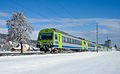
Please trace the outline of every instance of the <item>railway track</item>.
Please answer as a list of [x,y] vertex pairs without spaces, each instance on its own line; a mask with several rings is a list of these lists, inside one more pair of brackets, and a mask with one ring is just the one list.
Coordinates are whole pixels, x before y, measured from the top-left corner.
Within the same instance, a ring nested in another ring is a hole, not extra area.
[[37,52],[35,53],[0,53],[0,56],[15,56],[19,55],[17,56],[22,55],[31,55],[38,54],[36,55],[42,54],[46,54],[41,52]]
[[14,56],[27,55],[39,55],[48,54],[52,54],[65,53],[75,53],[73,52],[66,51],[64,52],[55,52],[53,53],[47,52],[45,54],[44,50],[43,52],[41,51],[39,52],[26,52],[22,53],[18,52],[0,52],[0,56]]

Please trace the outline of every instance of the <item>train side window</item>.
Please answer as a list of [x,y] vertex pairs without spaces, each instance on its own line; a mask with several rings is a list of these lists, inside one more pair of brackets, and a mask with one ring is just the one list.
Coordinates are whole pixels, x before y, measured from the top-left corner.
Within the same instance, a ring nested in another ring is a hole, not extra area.
[[70,38],[68,38],[68,43],[70,43]]
[[62,42],[64,42],[64,37],[62,35]]
[[73,44],[75,44],[75,40],[73,38]]
[[68,43],[71,43],[71,38],[68,38]]
[[92,44],[92,47],[94,47],[94,44]]
[[69,43],[69,38],[67,38],[67,43]]
[[65,38],[66,37],[62,36],[62,42],[65,43]]
[[77,41],[75,39],[75,44],[77,44]]
[[80,43],[77,39],[77,45],[81,44]]
[[86,44],[86,42],[83,43]]
[[64,41],[66,44],[67,40],[66,42],[66,37],[64,37]]
[[80,45],[82,45],[82,41],[80,41]]
[[78,41],[78,45],[80,45],[80,41]]
[[80,41],[78,41],[78,45],[80,45]]
[[70,43],[72,43],[72,39],[70,37]]
[[75,43],[76,45],[76,41],[75,39]]
[[57,39],[57,34],[55,34],[55,38],[57,41],[58,37]]
[[72,40],[72,44],[75,44],[73,42],[73,38]]
[[78,46],[78,41],[76,39],[76,43]]
[[67,38],[67,43],[69,43],[69,38]]

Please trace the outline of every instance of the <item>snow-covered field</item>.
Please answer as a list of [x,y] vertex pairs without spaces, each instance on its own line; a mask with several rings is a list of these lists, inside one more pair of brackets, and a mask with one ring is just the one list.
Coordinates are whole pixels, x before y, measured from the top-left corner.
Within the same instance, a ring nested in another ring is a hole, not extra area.
[[59,54],[53,54],[39,55],[35,55],[17,56],[4,56],[0,57],[0,74],[120,74],[120,52],[116,51],[112,51],[110,52],[98,52],[100,53],[92,52],[83,52],[79,53]]

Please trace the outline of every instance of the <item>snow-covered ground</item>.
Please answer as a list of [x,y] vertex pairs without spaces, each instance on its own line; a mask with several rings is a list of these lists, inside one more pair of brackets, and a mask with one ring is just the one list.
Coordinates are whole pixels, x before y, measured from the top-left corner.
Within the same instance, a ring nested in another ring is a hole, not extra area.
[[79,53],[59,54],[53,54],[39,55],[35,55],[17,56],[4,56],[0,57],[0,74],[120,74],[120,52],[116,51],[112,51],[110,52],[98,52],[100,53],[92,52],[83,52]]

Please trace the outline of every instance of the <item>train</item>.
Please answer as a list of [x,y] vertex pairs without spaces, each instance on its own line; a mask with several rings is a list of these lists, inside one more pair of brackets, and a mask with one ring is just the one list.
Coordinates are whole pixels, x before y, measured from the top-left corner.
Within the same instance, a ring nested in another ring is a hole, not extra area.
[[[81,51],[105,51],[107,50],[107,47],[103,46],[104,45],[97,44],[94,42],[86,40],[83,38],[74,36],[60,30],[53,28],[48,28],[40,30],[39,34],[38,35],[36,46],[41,49],[39,50],[41,51],[45,51],[45,53],[48,51],[52,52],[66,50]],[[97,46],[98,46],[98,50],[97,50]]]

